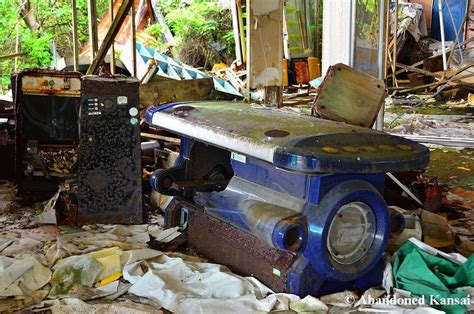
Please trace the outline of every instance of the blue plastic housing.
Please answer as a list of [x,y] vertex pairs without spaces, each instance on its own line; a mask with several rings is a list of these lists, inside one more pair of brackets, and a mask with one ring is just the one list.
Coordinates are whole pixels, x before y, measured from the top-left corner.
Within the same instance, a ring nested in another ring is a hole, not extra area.
[[[256,236],[271,247],[291,252],[296,258],[287,276],[287,292],[304,296],[309,294],[318,296],[337,291],[356,288],[365,289],[381,282],[384,267],[382,257],[390,232],[390,219],[387,207],[382,196],[386,171],[418,169],[427,166],[430,152],[423,146],[404,139],[369,130],[316,119],[301,118],[309,125],[316,125],[305,135],[298,123],[285,125],[284,131],[276,134],[295,134],[287,139],[259,138],[257,133],[267,125],[277,124],[279,120],[271,121],[271,112],[259,117],[257,129],[248,129],[247,124],[238,120],[231,126],[223,124],[227,113],[233,117],[240,111],[235,109],[236,103],[218,103],[219,111],[214,112],[210,103],[180,103],[149,109],[145,120],[151,125],[181,135],[180,155],[176,163],[180,164],[191,158],[194,144],[200,142],[230,151],[233,177],[225,190],[218,192],[198,192],[194,198],[195,202],[205,208],[206,213],[227,222],[245,232]],[[328,248],[330,227],[342,207],[353,202],[363,203],[369,207],[374,231],[373,239],[362,257],[350,263],[340,263],[330,252]],[[207,138],[188,135],[203,133],[194,132],[194,127],[227,134],[229,142],[223,141],[215,144]],[[226,145],[235,147],[235,138],[243,138],[243,143],[254,141],[254,153],[245,154],[247,147],[241,150],[231,149]],[[273,157],[265,159],[256,148],[259,144],[266,151],[275,146]],[[177,125],[161,123],[161,119],[177,120]],[[358,149],[367,146],[376,148],[377,152]],[[174,110],[182,105],[186,105],[186,112]],[[351,150],[359,152],[354,155]],[[281,118],[277,114],[274,119]]]

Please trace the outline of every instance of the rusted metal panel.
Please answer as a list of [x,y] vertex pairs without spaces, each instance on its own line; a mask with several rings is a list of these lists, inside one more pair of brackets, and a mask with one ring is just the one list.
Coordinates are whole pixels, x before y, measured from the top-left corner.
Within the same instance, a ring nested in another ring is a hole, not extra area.
[[82,74],[77,72],[36,69],[29,69],[12,76],[12,84],[14,92],[15,104],[16,133],[15,178],[19,194],[23,197],[38,200],[44,200],[52,196],[57,189],[61,177],[74,173],[78,137],[78,115],[80,98],[81,78]]
[[305,59],[300,61],[294,61],[293,64],[293,68],[294,68],[296,84],[304,84],[309,82],[310,78],[309,73],[308,63]]
[[71,72],[70,73],[57,71],[41,70],[33,70],[25,72],[21,79],[22,93],[28,95],[38,95],[57,96],[80,97],[81,80],[80,79],[79,73]]
[[196,251],[215,262],[228,266],[232,271],[244,276],[254,276],[276,292],[282,292],[287,290],[286,284],[287,276],[290,267],[296,256],[288,252],[281,251],[270,247],[265,244],[255,236],[248,234],[222,221],[204,213],[201,208],[179,199],[180,207],[191,211],[189,212],[190,218],[188,224],[188,242],[190,247],[196,249]]
[[197,101],[206,99],[214,89],[214,83],[212,78],[201,78],[203,79],[185,80],[177,81],[177,80],[158,82],[151,82],[140,86],[140,104],[143,106],[149,106],[167,103],[187,101]]
[[374,123],[385,98],[385,86],[384,81],[356,70],[343,64],[337,64],[330,67],[321,87],[318,95],[313,106],[313,114],[329,120],[348,123],[354,125],[366,127],[371,127]]

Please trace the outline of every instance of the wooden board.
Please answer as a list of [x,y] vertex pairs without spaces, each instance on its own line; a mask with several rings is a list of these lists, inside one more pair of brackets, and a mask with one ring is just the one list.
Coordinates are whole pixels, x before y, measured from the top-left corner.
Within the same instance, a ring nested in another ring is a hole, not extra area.
[[282,77],[283,43],[282,27],[283,19],[283,0],[247,0],[247,38],[248,42],[247,49],[247,64],[249,85],[252,89],[270,86],[282,86],[283,82]]
[[322,117],[330,120],[344,122],[351,124],[371,128],[382,105],[385,95],[385,85],[383,81],[371,76],[353,69],[343,64],[337,64],[330,67],[321,87],[314,106],[313,111]]
[[149,106],[168,103],[186,101],[197,101],[206,99],[214,88],[214,83],[212,78],[201,78],[203,79],[185,80],[172,80],[157,82],[152,81],[152,82],[140,86],[140,106]]

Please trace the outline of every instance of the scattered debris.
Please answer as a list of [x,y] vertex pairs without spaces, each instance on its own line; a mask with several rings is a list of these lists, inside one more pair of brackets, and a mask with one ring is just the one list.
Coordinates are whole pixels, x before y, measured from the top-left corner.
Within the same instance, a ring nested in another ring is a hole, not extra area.
[[[101,309],[129,311],[133,313],[156,312],[161,308],[171,311],[186,312],[205,311],[242,311],[313,311],[322,313],[355,309],[365,311],[379,307],[368,300],[394,300],[402,295],[401,288],[420,296],[407,282],[415,275],[407,275],[406,266],[413,253],[408,254],[395,265],[394,282],[397,293],[387,295],[384,288],[372,288],[366,291],[347,291],[318,298],[308,296],[302,299],[294,295],[279,293],[275,294],[254,278],[235,275],[224,266],[208,263],[199,257],[174,253],[166,253],[148,248],[151,237],[172,244],[180,234],[178,228],[164,229],[163,215],[154,214],[149,218],[150,224],[132,226],[110,225],[88,225],[81,228],[71,227],[40,226],[31,228],[29,222],[37,221],[36,215],[30,215],[26,223],[16,224],[14,229],[4,230],[0,238],[0,310],[9,310],[29,308],[33,310],[50,310],[54,313],[69,309],[80,310]],[[436,214],[421,210],[420,221],[412,213],[391,207],[405,216],[405,229],[398,238],[398,245],[405,253],[404,239],[414,236],[425,241],[430,233],[437,234],[433,226],[442,220],[440,227],[447,228],[446,220]],[[465,212],[473,207],[470,191],[456,189],[444,195],[443,204],[457,206]],[[453,227],[460,248],[469,249],[466,232],[462,227]],[[12,185],[3,185],[1,196],[12,206],[15,202]],[[410,232],[409,220],[415,222],[414,232]],[[54,204],[56,197],[46,204]],[[435,253],[449,258],[446,253]],[[456,260],[464,260],[457,254]],[[439,235],[443,234],[443,229],[439,229]],[[463,267],[470,267],[467,261]],[[427,306],[421,307],[433,311]],[[412,239],[411,243],[419,243]]]
[[[244,96],[228,81],[214,76],[185,64],[164,54],[149,48],[137,42],[136,48],[137,52],[137,77],[141,78],[148,74],[149,68],[146,63],[153,58],[156,65],[156,75],[163,78],[174,80],[190,80],[204,78],[212,78],[214,83],[214,88],[216,91],[231,95],[237,98]],[[121,55],[121,59],[128,69],[132,69],[131,58],[127,49]]]

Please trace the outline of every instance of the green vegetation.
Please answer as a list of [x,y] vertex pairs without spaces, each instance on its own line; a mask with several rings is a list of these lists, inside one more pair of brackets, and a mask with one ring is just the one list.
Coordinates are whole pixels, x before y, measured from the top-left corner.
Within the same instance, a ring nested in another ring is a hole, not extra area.
[[[72,17],[70,0],[0,0],[0,42],[2,49],[1,56],[9,55],[16,52],[17,36],[19,44],[19,51],[25,55],[17,59],[17,70],[33,67],[46,67],[51,65],[53,58],[53,46],[58,56],[64,57],[72,55]],[[176,40],[176,44],[171,51],[173,56],[190,65],[209,68],[215,63],[224,62],[230,64],[234,58],[234,46],[232,28],[232,20],[230,10],[221,7],[217,0],[156,0]],[[80,44],[80,51],[88,42],[87,0],[77,0],[78,20],[78,29]],[[15,68],[15,58],[0,59],[0,93],[5,92],[10,82],[10,74]],[[161,42],[161,35],[164,31],[158,23],[148,27],[145,32],[155,38],[152,44],[154,48],[162,51],[168,48]],[[101,18],[108,8],[108,0],[96,0],[97,6],[97,16]]]
[[375,45],[378,41],[378,10],[378,0],[357,0],[356,35],[361,39],[371,41]]
[[[431,149],[431,153],[430,164],[427,169],[427,176],[436,176],[441,184],[447,184],[461,186],[465,189],[470,190],[474,190],[474,178],[472,172],[474,169],[474,149],[457,149],[444,147],[442,148]],[[446,165],[451,165],[450,167],[446,167]]]
[[385,108],[386,112],[394,113],[398,114],[403,113],[410,113],[430,115],[459,115],[474,114],[474,108],[469,106],[463,107],[449,106],[442,103],[437,103],[433,105],[426,105],[414,108],[405,107],[399,106],[390,106]]
[[[232,18],[230,10],[223,8],[217,0],[189,0],[185,1],[177,0],[158,0],[160,8],[165,16],[166,21],[176,39],[176,46],[172,48],[172,54],[183,62],[195,66],[208,68],[217,63],[222,62],[230,64],[235,57],[235,52],[232,28]],[[153,25],[145,31],[149,34],[155,36],[157,40],[154,48],[164,50],[165,48],[159,40],[162,30],[159,25]]]
[[[58,55],[63,56],[72,55],[72,17],[70,0],[0,0],[0,41],[2,49],[1,55],[8,55],[16,52],[17,35],[19,44],[19,51],[26,54],[18,59],[17,70],[32,67],[45,67],[51,64],[53,57],[52,47],[54,46]],[[77,0],[78,18],[78,29],[81,48],[88,40],[87,0]],[[0,92],[7,90],[10,79],[10,72],[14,71],[15,59],[2,59],[0,63]],[[98,16],[102,16],[108,7],[108,0],[96,0]]]

